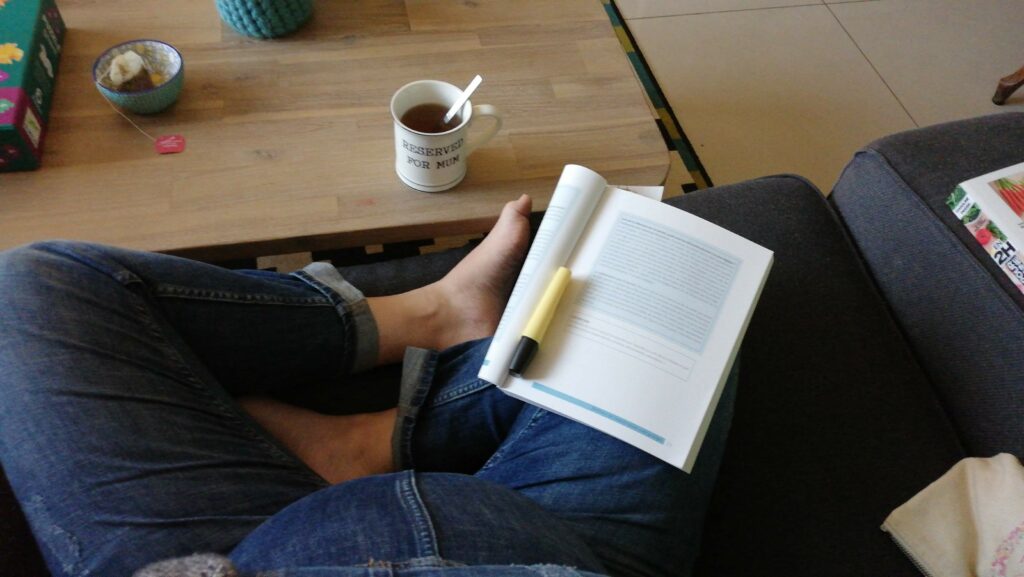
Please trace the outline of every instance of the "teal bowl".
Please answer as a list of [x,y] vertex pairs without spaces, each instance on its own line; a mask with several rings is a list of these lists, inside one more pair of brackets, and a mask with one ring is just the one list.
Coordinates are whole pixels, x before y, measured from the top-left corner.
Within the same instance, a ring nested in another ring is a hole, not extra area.
[[[101,94],[109,101],[118,107],[137,114],[154,114],[171,106],[178,98],[182,89],[184,80],[184,65],[180,52],[169,44],[156,40],[141,39],[130,41],[111,47],[96,60],[93,69],[94,83]],[[151,76],[156,76],[163,81],[150,89],[138,91],[118,91],[111,87],[107,75],[113,58],[130,50],[134,51],[140,55],[148,66]]]

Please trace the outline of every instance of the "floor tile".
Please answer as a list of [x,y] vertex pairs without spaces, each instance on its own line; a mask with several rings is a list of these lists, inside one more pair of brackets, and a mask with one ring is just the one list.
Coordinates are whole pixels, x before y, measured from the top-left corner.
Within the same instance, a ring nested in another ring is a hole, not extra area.
[[625,19],[645,18],[678,15],[684,15],[743,10],[751,10],[789,6],[816,5],[822,4],[822,0],[614,0],[616,5]]
[[809,178],[827,193],[845,164],[859,147],[886,134],[914,127],[910,118],[824,5],[812,6],[632,20],[627,23],[675,113],[714,183],[723,184],[780,172],[793,172]]
[[962,118],[1011,110],[1024,111],[1024,90],[1001,107],[991,104],[991,98],[999,78],[1011,73],[1024,64],[1024,0],[879,0],[875,2],[835,5],[830,8],[918,124],[922,126]]
[[694,185],[694,180],[684,164],[680,155],[673,151],[670,151],[670,167],[664,183],[664,193],[663,198],[668,199],[682,194],[684,185]]

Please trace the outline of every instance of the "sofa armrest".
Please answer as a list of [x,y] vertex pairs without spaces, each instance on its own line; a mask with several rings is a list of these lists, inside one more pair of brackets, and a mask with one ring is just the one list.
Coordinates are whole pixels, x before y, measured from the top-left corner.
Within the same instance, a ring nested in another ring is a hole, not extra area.
[[740,374],[734,421],[706,523],[698,575],[751,575],[819,576],[824,575],[920,575],[879,528],[888,513],[951,467],[963,454],[929,385],[865,271],[836,214],[813,185],[798,177],[778,176],[687,194],[668,203],[721,225],[774,251],[776,259],[742,345]]
[[928,376],[969,454],[984,457],[1003,451],[1024,456],[1024,387],[1024,299],[944,203],[959,182],[1024,160],[1024,113],[1005,113],[913,130],[877,140],[858,153],[838,181],[831,197],[901,328]]

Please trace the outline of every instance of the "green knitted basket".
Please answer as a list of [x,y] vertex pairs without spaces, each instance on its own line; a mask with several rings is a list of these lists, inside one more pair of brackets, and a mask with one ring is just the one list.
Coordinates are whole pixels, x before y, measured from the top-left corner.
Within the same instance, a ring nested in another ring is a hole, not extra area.
[[257,38],[270,38],[285,35],[301,27],[312,16],[313,0],[216,0],[216,5],[222,19],[240,33]]

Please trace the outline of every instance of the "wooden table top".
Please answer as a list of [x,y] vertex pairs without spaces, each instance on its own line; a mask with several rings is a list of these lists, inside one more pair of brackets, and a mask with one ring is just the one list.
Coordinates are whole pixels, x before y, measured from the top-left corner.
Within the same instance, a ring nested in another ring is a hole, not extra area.
[[[61,0],[59,6],[68,28],[41,170],[0,175],[0,249],[47,238],[70,238],[209,259],[239,258],[482,232],[492,225],[502,204],[524,192],[533,195],[535,211],[545,208],[564,164],[584,164],[617,184],[660,184],[670,160],[647,103],[599,0],[320,0],[311,21],[296,34],[267,42],[240,36],[221,23],[212,0]],[[478,72],[485,80],[472,101],[497,105],[505,115],[504,130],[471,157],[468,176],[458,187],[444,193],[423,193],[405,187],[394,173],[394,145],[389,103],[394,90],[413,80],[433,77],[463,86]],[[185,60],[185,87],[176,106],[156,116],[132,118],[150,134],[183,134],[188,150],[178,155],[156,155],[150,142],[110,108],[91,83],[92,62],[106,47],[135,38],[156,38],[177,46]]]

